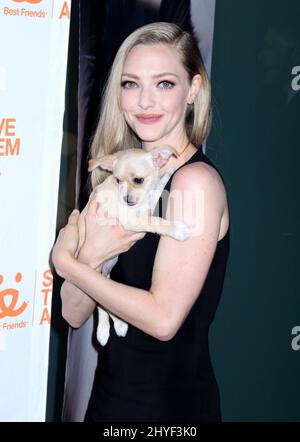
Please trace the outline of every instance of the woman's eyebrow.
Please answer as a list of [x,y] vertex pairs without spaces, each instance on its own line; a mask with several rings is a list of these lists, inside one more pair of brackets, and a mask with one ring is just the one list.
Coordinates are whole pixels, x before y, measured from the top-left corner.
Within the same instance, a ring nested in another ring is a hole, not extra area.
[[[152,78],[156,78],[163,77],[167,75],[171,75],[177,77],[179,77],[175,74],[170,72],[164,72],[164,73],[153,75]],[[129,73],[125,73],[125,72],[121,75],[123,76],[130,77],[135,79],[139,79],[139,77],[137,75]]]

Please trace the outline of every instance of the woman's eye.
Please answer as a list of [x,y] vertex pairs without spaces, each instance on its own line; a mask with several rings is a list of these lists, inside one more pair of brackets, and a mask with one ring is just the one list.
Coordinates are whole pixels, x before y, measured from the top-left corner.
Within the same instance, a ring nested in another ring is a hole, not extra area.
[[134,178],[133,181],[135,184],[142,184],[144,182],[144,178]]
[[121,83],[121,87],[125,89],[131,89],[136,87],[138,85],[135,82],[131,81],[122,81]]
[[159,83],[159,87],[163,89],[170,89],[174,87],[175,85],[176,84],[170,81],[164,80]]

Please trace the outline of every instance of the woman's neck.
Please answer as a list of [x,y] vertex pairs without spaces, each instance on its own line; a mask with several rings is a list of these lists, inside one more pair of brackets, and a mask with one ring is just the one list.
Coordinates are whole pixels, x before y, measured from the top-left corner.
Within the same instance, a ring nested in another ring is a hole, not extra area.
[[170,158],[166,164],[160,169],[160,176],[164,175],[164,174],[169,168],[173,168],[176,170],[182,165],[186,163],[197,150],[197,149],[192,143],[188,143],[181,152],[178,157],[172,156]]

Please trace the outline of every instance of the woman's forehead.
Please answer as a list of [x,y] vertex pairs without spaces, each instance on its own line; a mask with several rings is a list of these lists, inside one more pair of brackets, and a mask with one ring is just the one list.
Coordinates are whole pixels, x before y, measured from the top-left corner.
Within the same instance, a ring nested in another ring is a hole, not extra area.
[[181,71],[184,70],[178,50],[174,46],[166,44],[157,44],[149,45],[139,44],[131,49],[125,60],[123,67],[123,75],[130,69],[130,73],[137,73],[136,71],[140,69],[149,73],[157,71],[158,73],[162,71],[169,72],[169,70]]

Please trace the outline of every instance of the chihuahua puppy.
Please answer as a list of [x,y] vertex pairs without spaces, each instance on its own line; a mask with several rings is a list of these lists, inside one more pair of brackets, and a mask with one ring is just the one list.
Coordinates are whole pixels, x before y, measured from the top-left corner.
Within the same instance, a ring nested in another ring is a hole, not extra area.
[[[190,235],[190,229],[183,223],[178,221],[172,222],[152,215],[164,188],[175,169],[170,169],[160,178],[160,170],[167,162],[172,155],[178,156],[177,151],[170,146],[160,146],[147,153],[144,149],[130,149],[103,156],[89,161],[89,172],[98,167],[112,173],[103,182],[94,188],[89,201],[95,196],[99,204],[97,215],[97,221],[101,224],[110,222],[115,223],[117,218],[126,230],[138,232],[150,232],[169,236],[177,240],[186,240]],[[113,320],[115,330],[118,336],[125,336],[129,325],[110,313],[108,313],[98,305],[98,316],[97,339],[103,347],[107,343],[110,332],[109,314]],[[79,242],[76,257],[85,239],[85,216],[89,207],[89,202],[79,216]],[[117,255],[103,263],[102,274],[108,277],[118,258]]]

